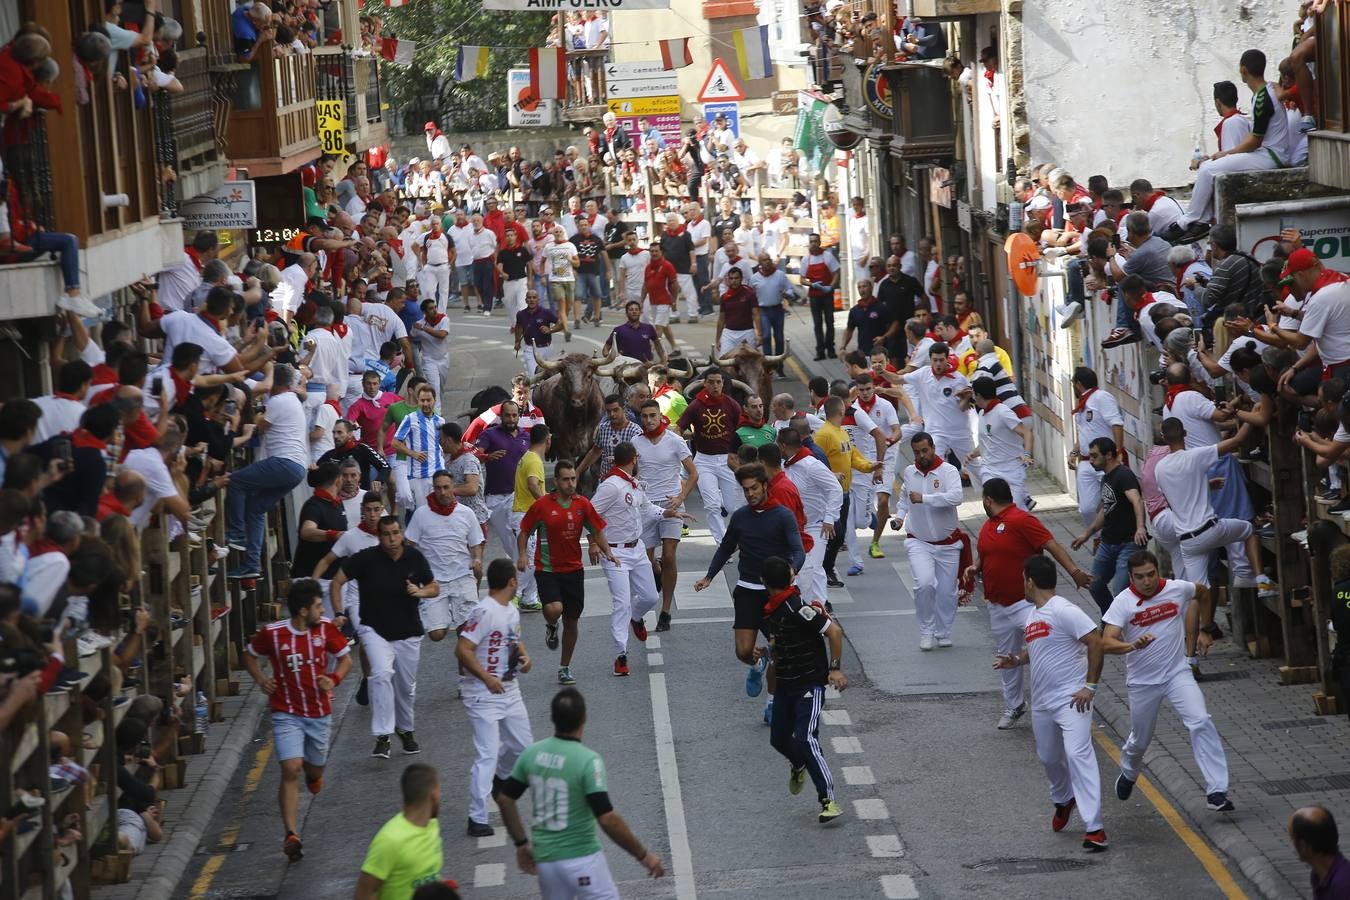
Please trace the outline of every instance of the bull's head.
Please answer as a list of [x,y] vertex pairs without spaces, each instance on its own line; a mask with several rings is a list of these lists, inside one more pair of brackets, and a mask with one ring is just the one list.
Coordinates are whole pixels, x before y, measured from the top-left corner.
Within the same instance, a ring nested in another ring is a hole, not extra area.
[[606,369],[611,369],[618,352],[613,350],[603,358],[574,353],[566,355],[555,361],[540,361],[541,366],[548,362],[549,373],[540,372],[536,377],[536,382],[556,376],[555,395],[559,402],[574,409],[583,409],[591,399],[596,387],[595,378],[597,374],[604,374]]

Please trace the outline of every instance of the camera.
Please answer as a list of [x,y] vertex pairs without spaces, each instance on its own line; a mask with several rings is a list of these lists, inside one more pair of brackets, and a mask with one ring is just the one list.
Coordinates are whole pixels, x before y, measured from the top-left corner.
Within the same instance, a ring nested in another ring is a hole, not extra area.
[[39,671],[45,668],[46,662],[41,654],[31,649],[0,650],[0,674],[12,674],[21,678],[35,671]]
[[1156,370],[1148,374],[1148,379],[1151,384],[1158,385],[1163,384],[1166,378],[1166,374],[1165,370]]

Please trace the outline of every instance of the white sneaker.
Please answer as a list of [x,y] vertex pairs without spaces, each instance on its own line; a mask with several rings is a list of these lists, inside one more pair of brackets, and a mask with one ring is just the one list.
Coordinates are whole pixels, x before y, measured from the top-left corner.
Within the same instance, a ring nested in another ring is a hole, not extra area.
[[1066,328],[1083,317],[1084,311],[1084,304],[1077,302],[1071,302],[1056,307],[1056,311],[1061,319],[1060,324],[1060,328]]
[[930,635],[921,635],[919,642],[919,647],[921,651],[929,651],[933,649],[934,643],[934,638]]
[[98,318],[103,316],[103,310],[88,299],[82,296],[73,296],[62,294],[56,304],[58,309],[71,312],[83,318]]
[[1255,588],[1257,584],[1256,580],[1249,576],[1235,575],[1230,576],[1230,587],[1234,589],[1246,589]]
[[99,650],[112,644],[112,640],[93,631],[89,631],[79,637],[77,643],[79,656],[84,657],[92,656]]
[[948,637],[938,637],[936,642],[939,648],[951,648],[953,645],[952,640]]
[[1005,711],[998,722],[997,727],[998,730],[1008,730],[1012,728],[1017,720],[1023,716],[1026,710],[1026,704],[1023,703],[1015,709]]

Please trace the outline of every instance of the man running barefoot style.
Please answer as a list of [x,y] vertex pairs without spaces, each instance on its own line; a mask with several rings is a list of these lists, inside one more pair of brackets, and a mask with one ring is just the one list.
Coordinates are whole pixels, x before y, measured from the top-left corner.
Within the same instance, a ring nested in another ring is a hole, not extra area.
[[755,647],[756,657],[772,654],[777,678],[770,736],[771,745],[790,761],[789,792],[794,795],[800,794],[808,773],[817,791],[820,808],[817,820],[824,825],[836,821],[844,812],[835,800],[832,775],[819,744],[818,730],[826,683],[842,692],[849,684],[841,669],[843,630],[823,609],[823,601],[805,598],[792,583],[792,572],[786,559],[775,556],[763,561],[762,578],[767,597],[763,608],[764,625],[772,647]]
[[[686,499],[699,483],[699,471],[687,444],[675,431],[669,430],[658,399],[649,399],[639,406],[642,435],[633,441],[638,456],[647,495],[666,505],[666,509],[684,514]],[[664,517],[647,523],[643,539],[660,581],[662,598],[661,609],[655,631],[661,632],[670,630],[673,598],[678,576],[677,553],[683,521]],[[654,557],[659,549],[660,555],[659,563]]]
[[584,607],[584,572],[581,551],[581,535],[584,527],[589,541],[611,564],[619,565],[602,533],[607,524],[596,512],[589,500],[576,492],[578,476],[574,462],[564,459],[557,462],[554,469],[555,491],[536,500],[522,518],[517,543],[517,569],[524,572],[530,564],[527,543],[532,536],[535,540],[533,576],[538,586],[546,627],[546,646],[551,650],[559,648],[558,621],[563,623],[558,680],[563,685],[576,683],[569,667],[578,636],[578,623]]
[[487,568],[489,595],[474,608],[458,639],[455,653],[463,673],[460,677],[461,696],[473,733],[475,760],[470,772],[468,835],[475,837],[491,836],[494,830],[488,823],[487,801],[497,779],[507,776],[523,748],[533,741],[528,715],[519,688],[517,673],[528,673],[532,663],[521,639],[519,610],[511,603],[517,587],[517,572],[508,559],[496,559]]
[[[323,617],[322,591],[317,581],[305,578],[292,582],[286,602],[291,619],[266,625],[256,633],[244,657],[244,667],[270,698],[275,754],[281,767],[278,801],[285,833],[283,851],[292,862],[302,858],[302,844],[297,830],[300,774],[303,768],[307,790],[316,795],[322,789],[331,725],[331,693],[351,669],[348,642],[329,619]],[[263,674],[258,659],[267,659],[272,673],[271,678]],[[337,666],[329,673],[330,662],[335,660]]]
[[443,854],[439,820],[440,791],[439,776],[434,766],[414,763],[405,768],[400,780],[403,807],[401,812],[380,828],[369,847],[354,894],[355,900],[410,900],[420,886],[440,881],[443,864]]
[[1103,664],[1102,641],[1091,618],[1069,600],[1055,593],[1057,574],[1052,560],[1037,554],[1023,563],[1023,593],[1033,607],[1024,622],[1025,649],[1015,653],[998,653],[993,668],[1004,670],[1030,665],[1033,697],[1032,723],[1038,755],[1050,783],[1050,797],[1054,807],[1051,826],[1055,833],[1064,830],[1076,805],[1085,828],[1082,847],[1090,852],[1101,852],[1109,847],[1102,823],[1100,777],[1092,739],[1092,705]]
[[[618,900],[619,896],[595,830],[597,823],[612,840],[639,862],[655,878],[665,874],[660,857],[642,845],[609,800],[605,766],[599,755],[581,743],[586,719],[585,699],[574,687],[560,690],[551,703],[550,715],[556,735],[527,747],[509,776],[498,785],[497,799],[505,826],[517,849],[517,861],[522,873],[538,875],[543,900]],[[517,802],[527,789],[532,791],[533,814],[531,832],[525,830]]]

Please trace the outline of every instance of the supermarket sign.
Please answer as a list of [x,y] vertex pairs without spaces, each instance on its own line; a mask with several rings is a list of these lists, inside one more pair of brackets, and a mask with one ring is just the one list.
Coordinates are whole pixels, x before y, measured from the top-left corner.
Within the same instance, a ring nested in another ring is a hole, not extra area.
[[1277,236],[1286,228],[1298,228],[1304,246],[1312,250],[1326,267],[1350,274],[1350,196],[1236,205],[1239,248],[1264,262],[1272,256]]

